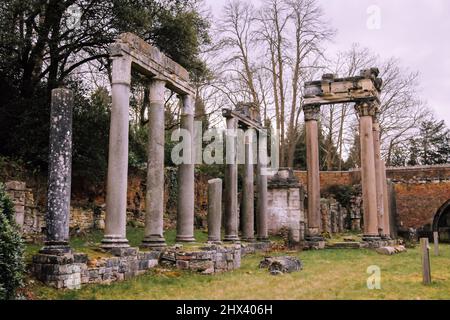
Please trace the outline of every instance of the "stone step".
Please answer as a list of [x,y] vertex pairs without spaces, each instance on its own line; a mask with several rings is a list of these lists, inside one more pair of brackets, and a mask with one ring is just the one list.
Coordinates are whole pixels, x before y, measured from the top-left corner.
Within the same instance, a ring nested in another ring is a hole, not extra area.
[[360,243],[358,242],[338,242],[336,243],[328,243],[326,244],[326,248],[331,249],[359,249],[360,247]]

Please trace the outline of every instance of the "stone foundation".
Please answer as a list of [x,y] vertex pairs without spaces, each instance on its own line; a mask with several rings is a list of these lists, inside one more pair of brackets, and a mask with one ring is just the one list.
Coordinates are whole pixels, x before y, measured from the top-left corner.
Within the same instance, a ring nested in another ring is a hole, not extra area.
[[247,254],[269,251],[271,244],[268,242],[258,243],[224,245],[208,244],[192,250],[193,251],[184,250],[176,246],[160,251],[141,251],[137,248],[114,248],[107,252],[112,256],[89,260],[87,255],[82,253],[70,253],[58,256],[54,255],[38,254],[33,257],[32,272],[35,277],[49,286],[59,289],[65,288],[70,289],[79,289],[82,284],[108,284],[112,282],[125,280],[140,275],[157,266],[174,268],[196,272],[203,274],[211,274],[229,271],[240,268],[241,257]]
[[161,266],[174,267],[181,270],[188,270],[204,274],[211,274],[229,271],[240,268],[241,260],[241,247],[238,243],[237,245],[207,245],[196,250],[191,252],[187,251],[183,251],[172,247],[161,254],[160,261]]
[[98,259],[89,260],[87,254],[77,253],[70,253],[58,256],[54,255],[38,254],[33,257],[32,272],[37,279],[52,287],[59,289],[63,288],[72,289],[79,289],[82,284],[95,283],[109,283],[126,279],[142,274],[146,271],[158,265],[159,252],[140,252],[136,247],[117,250],[111,252],[112,256]]

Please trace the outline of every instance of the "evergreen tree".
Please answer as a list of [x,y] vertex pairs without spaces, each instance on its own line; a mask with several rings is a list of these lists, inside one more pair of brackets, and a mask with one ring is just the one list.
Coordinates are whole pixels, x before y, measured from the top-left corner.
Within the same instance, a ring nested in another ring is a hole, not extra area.
[[433,119],[431,120],[423,121],[421,124],[419,137],[414,140],[417,145],[418,156],[422,165],[429,165],[450,163],[450,131],[446,126],[444,120],[436,123]]

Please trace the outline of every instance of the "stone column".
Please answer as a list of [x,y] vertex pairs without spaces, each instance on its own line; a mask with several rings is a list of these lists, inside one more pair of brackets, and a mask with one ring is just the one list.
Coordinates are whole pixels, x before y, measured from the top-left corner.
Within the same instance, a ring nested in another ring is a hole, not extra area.
[[113,57],[112,66],[112,104],[110,125],[108,169],[106,203],[105,234],[102,243],[102,247],[106,248],[123,247],[129,247],[126,237],[126,219],[127,197],[128,155],[129,117],[129,105],[131,74],[131,59],[123,56]]
[[226,119],[227,124],[226,145],[226,157],[225,180],[225,232],[224,241],[239,241],[238,232],[237,205],[238,200],[237,189],[238,186],[237,181],[238,177],[236,148],[237,138],[237,120],[231,116]]
[[52,90],[51,105],[50,132],[50,145],[48,187],[47,198],[47,208],[46,223],[47,223],[45,244],[39,253],[50,254],[60,254],[67,253],[71,251],[69,244],[69,231],[71,184],[72,150],[72,122],[73,94],[71,90],[59,88]]
[[267,148],[267,134],[259,130],[258,135],[257,179],[258,198],[257,201],[257,213],[256,215],[257,221],[256,225],[257,229],[257,241],[269,241],[268,232],[267,218],[268,212],[268,183],[266,170],[268,161]]
[[254,241],[254,174],[253,151],[253,142],[251,136],[245,136],[245,153],[244,176],[242,198],[243,203],[242,208],[242,239],[246,241]]
[[378,119],[378,112],[376,112],[372,119],[373,119],[373,138],[375,161],[376,183],[377,214],[378,228],[379,235],[382,236],[384,235],[384,199],[384,189],[382,167],[381,151],[380,132],[380,125]]
[[311,241],[322,240],[320,233],[320,178],[319,155],[318,121],[320,116],[320,106],[312,105],[310,106],[305,106],[304,108],[306,131],[306,142],[307,164],[307,183],[308,205],[308,210],[307,214],[308,220],[308,231],[306,239]]
[[371,241],[372,240],[379,240],[378,226],[377,207],[376,173],[375,168],[374,140],[373,135],[373,122],[372,118],[375,114],[378,105],[372,101],[363,101],[356,104],[355,108],[359,115],[360,119],[360,133],[361,155],[361,170],[362,188],[364,212],[364,233],[363,240]]
[[222,208],[222,179],[213,179],[208,181],[208,214],[207,218],[208,224],[208,241],[215,243],[221,243],[221,230]]
[[162,247],[166,246],[165,239],[163,235],[164,193],[164,152],[165,130],[165,111],[164,104],[165,104],[164,95],[166,82],[155,77],[151,82],[149,87],[150,103],[148,114],[149,120],[148,126],[149,130],[148,143],[147,189],[146,194],[146,208],[145,231],[144,238],[142,244],[143,247]]
[[390,222],[390,209],[389,202],[388,187],[388,183],[386,169],[385,161],[381,161],[382,168],[381,169],[382,173],[383,191],[384,189],[383,196],[384,214],[383,218],[384,226],[384,236],[386,239],[390,239],[391,237]]
[[181,242],[194,242],[194,191],[195,187],[194,166],[195,160],[194,137],[194,98],[189,95],[182,96],[183,107],[181,117],[181,123],[180,127],[190,133],[191,142],[188,146],[192,149],[186,150],[184,148],[183,152],[190,153],[190,163],[184,163],[179,166],[178,181],[178,190],[177,225],[177,230],[176,241]]

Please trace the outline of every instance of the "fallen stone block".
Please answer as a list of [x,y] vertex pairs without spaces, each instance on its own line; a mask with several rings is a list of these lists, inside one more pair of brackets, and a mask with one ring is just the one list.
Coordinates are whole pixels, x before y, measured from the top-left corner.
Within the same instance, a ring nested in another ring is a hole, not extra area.
[[265,257],[260,263],[259,267],[268,269],[272,275],[279,275],[285,273],[289,273],[302,270],[303,266],[302,262],[298,258],[294,257],[286,256],[282,256],[280,257]]
[[399,246],[392,247],[388,246],[382,247],[376,249],[376,252],[380,254],[389,255],[391,255],[407,251],[405,247],[401,245]]

